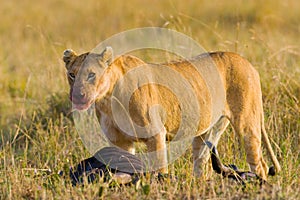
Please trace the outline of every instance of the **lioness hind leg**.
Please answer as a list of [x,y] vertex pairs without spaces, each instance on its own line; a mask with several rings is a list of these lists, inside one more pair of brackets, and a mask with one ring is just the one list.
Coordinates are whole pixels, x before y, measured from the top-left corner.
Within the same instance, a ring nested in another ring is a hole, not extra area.
[[210,150],[208,146],[206,145],[205,141],[209,141],[213,146],[217,146],[219,140],[222,134],[225,130],[229,123],[229,121],[225,116],[221,116],[220,118],[214,126],[204,134],[199,136],[195,137],[193,141],[193,154],[194,170],[194,174],[199,177],[203,175],[203,172],[204,166],[207,162],[210,156]]
[[244,140],[246,153],[247,157],[247,161],[250,167],[251,171],[257,174],[262,178],[265,180],[267,179],[268,169],[268,167],[266,163],[263,158],[262,153],[261,145],[261,141],[260,137],[259,139],[252,135],[253,132],[250,132],[251,135],[248,135],[244,136]]
[[262,156],[261,141],[261,131],[260,122],[251,124],[249,119],[248,123],[243,123],[239,124],[233,123],[234,129],[239,136],[244,139],[243,140],[247,158],[247,163],[249,164],[251,171],[255,173],[265,180],[266,180],[268,171],[268,167]]

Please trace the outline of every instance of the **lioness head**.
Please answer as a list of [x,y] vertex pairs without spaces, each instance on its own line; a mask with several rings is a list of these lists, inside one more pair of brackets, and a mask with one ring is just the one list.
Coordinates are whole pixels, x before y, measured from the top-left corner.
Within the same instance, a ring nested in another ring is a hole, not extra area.
[[78,55],[72,50],[68,49],[64,51],[63,59],[67,72],[68,81],[70,86],[70,100],[72,101],[74,109],[83,110],[88,109],[93,102],[98,98],[102,97],[106,94],[110,87],[109,72],[107,68],[112,62],[113,56],[113,52],[111,47],[106,47],[104,51],[100,54],[94,53],[86,53]]

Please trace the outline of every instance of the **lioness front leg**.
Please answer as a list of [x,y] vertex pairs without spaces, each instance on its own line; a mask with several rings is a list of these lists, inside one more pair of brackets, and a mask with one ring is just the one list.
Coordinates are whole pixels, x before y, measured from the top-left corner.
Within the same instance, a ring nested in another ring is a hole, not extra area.
[[127,141],[129,140],[125,141],[124,140],[120,141],[114,142],[114,146],[115,145],[120,148],[124,150],[129,152],[130,153],[134,155],[135,153],[134,142],[132,141]]
[[146,144],[149,157],[148,158],[148,163],[151,171],[153,171],[159,168],[161,173],[168,173],[168,166],[167,157],[166,138],[166,131],[164,130],[163,132],[151,137],[146,140],[145,144]]

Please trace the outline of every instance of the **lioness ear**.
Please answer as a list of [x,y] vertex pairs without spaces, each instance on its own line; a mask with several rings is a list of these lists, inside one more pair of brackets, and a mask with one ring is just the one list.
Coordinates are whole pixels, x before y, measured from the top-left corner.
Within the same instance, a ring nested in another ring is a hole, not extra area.
[[102,58],[102,61],[106,63],[108,64],[106,65],[110,65],[112,63],[113,59],[113,51],[112,47],[108,47],[110,46],[106,47],[102,53],[100,54]]
[[63,61],[64,61],[66,66],[73,60],[77,57],[77,55],[73,50],[69,49],[68,49],[64,51],[63,56]]

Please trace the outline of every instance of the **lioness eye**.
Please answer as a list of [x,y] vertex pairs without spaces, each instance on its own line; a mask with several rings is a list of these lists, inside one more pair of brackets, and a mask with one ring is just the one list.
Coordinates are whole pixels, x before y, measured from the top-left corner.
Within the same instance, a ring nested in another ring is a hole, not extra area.
[[94,79],[95,77],[95,73],[91,72],[90,74],[89,72],[88,79]]
[[68,74],[70,79],[73,80],[75,79],[75,74],[74,73],[70,73]]

